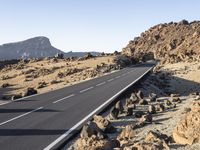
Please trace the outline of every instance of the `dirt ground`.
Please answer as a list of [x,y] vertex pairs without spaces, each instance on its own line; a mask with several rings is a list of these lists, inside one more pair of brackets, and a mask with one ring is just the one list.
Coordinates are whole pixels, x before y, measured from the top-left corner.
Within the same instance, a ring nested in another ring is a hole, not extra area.
[[[97,65],[106,64],[112,64],[114,56],[107,56],[103,57],[98,57],[85,60],[77,60],[71,61],[64,59],[53,60],[53,59],[48,60],[32,61],[25,63],[20,63],[6,67],[0,70],[0,85],[9,83],[9,86],[5,88],[0,88],[0,100],[3,95],[10,96],[21,93],[27,88],[30,87],[37,89],[38,93],[42,93],[53,90],[61,88],[65,86],[76,84],[83,81],[88,80],[95,77],[101,76],[105,73],[95,71],[97,66]],[[41,82],[45,82],[45,84],[42,88],[38,86],[40,86]]]

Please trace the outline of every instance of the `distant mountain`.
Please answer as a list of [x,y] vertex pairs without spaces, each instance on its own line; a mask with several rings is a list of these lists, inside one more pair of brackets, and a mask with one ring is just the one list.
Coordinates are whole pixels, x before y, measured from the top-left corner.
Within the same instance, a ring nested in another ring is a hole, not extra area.
[[[66,53],[52,46],[49,39],[47,37],[39,36],[40,37],[36,37],[23,41],[19,42],[11,43],[0,45],[0,60],[18,59],[23,58],[41,58],[46,57],[53,56],[58,53],[62,53],[67,57],[76,56],[80,57],[86,54],[86,52],[75,52],[69,51],[71,52]],[[91,53],[94,55],[99,54],[95,52],[93,52]]]
[[13,59],[26,58],[30,58],[34,57],[35,58],[39,58],[43,57],[52,56],[56,54],[57,53],[63,53],[62,51],[53,47],[50,42],[48,38],[44,37],[40,36],[42,37],[35,37],[24,41],[13,43],[4,44],[0,46],[0,59]]
[[[82,57],[88,53],[89,52],[74,52],[70,51],[70,52],[65,53],[65,57],[72,57],[70,56],[78,57]],[[97,52],[90,52],[91,54],[95,56],[101,53]]]

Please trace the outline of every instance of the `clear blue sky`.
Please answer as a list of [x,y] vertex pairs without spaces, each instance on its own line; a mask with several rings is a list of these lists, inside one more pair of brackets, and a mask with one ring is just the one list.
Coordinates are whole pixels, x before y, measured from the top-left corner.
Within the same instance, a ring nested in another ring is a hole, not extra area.
[[65,51],[105,51],[110,52],[116,50],[121,50],[121,48],[125,47],[128,41],[139,35],[142,32],[155,24],[173,21],[179,21],[183,19],[186,19],[190,21],[196,20],[200,20],[200,0],[0,0],[0,44],[11,42],[24,40],[31,37],[40,36],[45,36],[49,38],[53,46]]

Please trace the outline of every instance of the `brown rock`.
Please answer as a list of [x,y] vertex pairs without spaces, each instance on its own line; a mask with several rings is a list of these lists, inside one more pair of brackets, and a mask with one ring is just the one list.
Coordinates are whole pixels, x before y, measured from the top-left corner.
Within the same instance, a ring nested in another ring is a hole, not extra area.
[[119,113],[123,113],[124,109],[123,111],[123,106],[121,101],[118,101],[115,105],[115,109],[116,107],[119,111]]
[[145,141],[150,142],[162,141],[163,140],[167,143],[171,142],[172,138],[171,140],[171,137],[170,137],[165,134],[160,133],[160,131],[156,130],[157,131],[152,131],[150,130],[147,135],[145,139]]
[[27,96],[33,95],[38,93],[37,90],[36,90],[33,88],[27,88],[23,95],[24,97]]
[[200,116],[199,105],[198,103],[194,103],[196,104],[192,105],[192,111],[188,112],[185,116],[177,125],[173,132],[173,137],[176,143],[183,144],[187,144],[191,145],[191,144],[200,142]]
[[107,137],[100,129],[97,125],[97,124],[93,122],[89,122],[88,124],[84,125],[81,131],[80,136],[82,138],[88,138],[93,136],[94,135],[99,139],[103,139]]
[[135,137],[136,135],[136,131],[133,129],[135,129],[135,125],[129,125],[125,126],[125,127],[122,131],[118,137],[119,140],[127,139],[131,139]]
[[163,112],[165,110],[165,106],[162,104],[156,104],[155,108],[156,106],[156,111]]
[[98,115],[94,115],[93,120],[101,130],[105,133],[112,133],[116,131],[114,127],[112,125],[110,121],[105,118],[103,118],[103,117]]
[[139,90],[136,94],[136,96],[139,98],[137,99],[141,99],[140,100],[144,98],[144,96],[143,92]]
[[110,110],[109,118],[112,120],[114,120],[118,119],[119,111],[120,110],[114,107]]
[[140,99],[139,104],[140,105],[148,105],[148,101],[144,99]]
[[156,107],[153,105],[149,105],[148,110],[149,113],[151,114],[155,114],[156,112]]
[[132,146],[131,145],[131,150],[169,150],[169,149],[168,145],[164,142],[163,141],[159,142],[150,142],[152,143],[144,141],[141,141],[136,143]]
[[140,118],[144,115],[146,114],[142,111],[136,111],[134,115],[135,115],[136,118]]
[[152,115],[150,114],[144,114],[146,115],[142,115],[142,116],[139,120],[139,124],[143,126],[144,125],[151,123],[152,123]]

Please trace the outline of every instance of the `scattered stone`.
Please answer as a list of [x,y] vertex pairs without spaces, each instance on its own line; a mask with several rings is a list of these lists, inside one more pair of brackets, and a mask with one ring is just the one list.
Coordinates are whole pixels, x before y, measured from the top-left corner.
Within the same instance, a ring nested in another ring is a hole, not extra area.
[[129,107],[127,108],[126,108],[125,112],[125,116],[129,116],[133,115],[133,108]]
[[130,97],[130,101],[131,99],[135,105],[137,102],[138,104],[139,100],[136,94],[133,92]]
[[144,115],[146,114],[142,111],[136,111],[134,115],[136,118],[140,118]]
[[113,107],[110,112],[109,117],[111,120],[115,120],[118,119],[119,111],[119,109],[118,109],[114,107]]
[[2,88],[6,88],[12,85],[8,84],[10,83],[5,83],[1,85]]
[[149,113],[151,114],[155,114],[156,112],[156,107],[153,105],[149,105],[148,110]]
[[123,113],[124,109],[121,101],[119,101],[115,104],[115,108],[118,109],[120,114]]
[[57,53],[54,57],[58,59],[63,59],[64,58],[64,54],[62,53]]
[[52,85],[52,84],[56,84],[62,82],[61,80],[53,80],[49,83]]
[[106,138],[107,139],[99,139],[97,136],[93,135],[92,137],[88,138],[79,138],[75,143],[72,149],[77,150],[107,150],[116,149],[114,148],[120,147],[120,145],[119,141],[115,140],[111,140]]
[[42,81],[38,83],[37,89],[43,88],[47,86],[47,83],[44,81]]
[[88,138],[94,135],[98,137],[98,139],[102,139],[107,138],[107,134],[106,136],[97,125],[95,122],[89,122],[85,125],[84,125],[81,131],[80,136],[82,138]]
[[144,95],[142,91],[140,89],[136,94],[136,95],[140,101],[141,100],[144,99]]
[[161,132],[157,130],[155,131],[150,130],[147,135],[145,139],[145,141],[149,142],[162,141],[163,140],[167,143],[168,143],[172,142],[172,138],[168,136],[165,134],[159,133]]
[[132,149],[125,149],[128,150],[170,150],[168,146],[165,142],[161,141],[162,142],[151,142],[141,141],[136,143],[133,145],[129,147]]
[[149,96],[150,102],[156,102],[157,96],[158,95],[154,93],[150,93]]
[[139,119],[139,123],[142,127],[143,126],[147,124],[152,123],[152,115],[150,114],[144,114],[146,115],[141,115],[143,116]]
[[27,88],[23,95],[24,97],[27,96],[33,95],[38,93],[37,90],[36,90],[33,88]]
[[22,98],[22,94],[21,93],[19,94],[13,95],[11,98],[11,100],[15,100],[21,98]]
[[112,126],[111,122],[101,116],[97,115],[94,115],[93,120],[101,130],[105,133],[112,133],[116,131],[116,129]]
[[135,109],[136,107],[136,106],[133,100],[131,99],[126,99],[125,106],[127,108],[131,108]]
[[117,139],[121,140],[130,139],[134,138],[136,135],[136,131],[133,129],[135,129],[135,125],[131,125],[133,124],[129,125],[125,126],[125,127],[120,134]]
[[161,112],[163,112],[165,110],[165,106],[163,104],[159,103],[160,104],[156,104],[155,108],[156,106],[156,111]]
[[1,80],[7,80],[11,78],[11,77],[7,75],[3,75],[2,77],[1,75]]
[[180,98],[178,97],[177,97],[173,96],[175,97],[170,97],[169,100],[170,102],[174,102],[181,103],[182,102]]
[[140,99],[139,104],[140,105],[148,105],[148,101],[144,99]]

